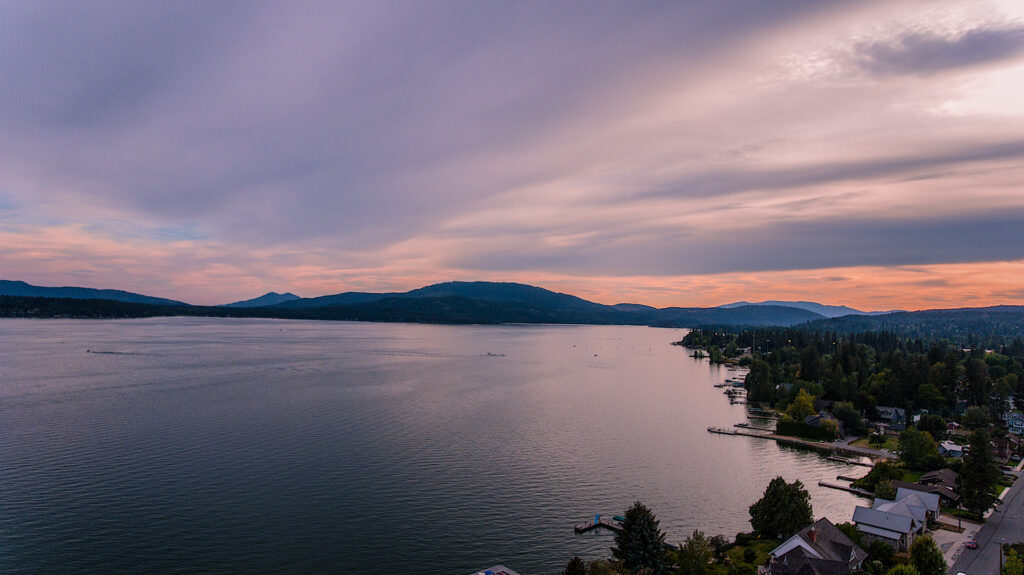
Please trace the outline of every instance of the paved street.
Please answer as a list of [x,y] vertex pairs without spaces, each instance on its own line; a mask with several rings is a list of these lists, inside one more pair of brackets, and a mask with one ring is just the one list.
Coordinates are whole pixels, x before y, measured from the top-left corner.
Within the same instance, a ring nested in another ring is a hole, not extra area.
[[1024,541],[1024,498],[1021,494],[1024,489],[1024,479],[1018,478],[1001,504],[982,527],[976,538],[980,548],[973,550],[964,550],[949,571],[950,575],[963,572],[970,575],[996,575],[999,571],[999,549],[1001,543],[1015,543]]

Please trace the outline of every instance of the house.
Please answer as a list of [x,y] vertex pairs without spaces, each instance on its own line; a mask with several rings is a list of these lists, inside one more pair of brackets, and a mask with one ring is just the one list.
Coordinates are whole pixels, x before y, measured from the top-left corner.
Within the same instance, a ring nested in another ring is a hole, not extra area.
[[1003,418],[1008,430],[1012,433],[1019,435],[1024,435],[1024,415],[1020,412],[1015,411],[1007,413]]
[[951,421],[947,423],[947,429],[950,431],[956,431],[960,428],[960,424],[956,422]]
[[941,502],[950,507],[956,507],[959,503],[960,497],[953,488],[938,484],[928,485],[917,483],[906,482],[898,480],[892,480],[891,483],[894,488],[898,489],[906,489],[923,493],[935,494],[939,496]]
[[919,478],[919,483],[926,485],[936,485],[945,487],[955,491],[957,484],[958,474],[950,469],[939,469],[941,470],[932,471],[925,473]]
[[862,534],[862,542],[868,542],[878,540],[890,545],[896,552],[907,551],[922,528],[920,524],[915,524],[914,516],[907,514],[890,512],[859,506],[854,511],[853,520],[856,525],[856,529]]
[[938,447],[938,453],[944,457],[950,457],[959,459],[963,457],[964,451],[964,447],[949,440],[947,440],[940,443]]
[[825,517],[804,528],[770,552],[768,572],[772,575],[847,575],[859,569],[868,555]]
[[891,425],[906,424],[906,413],[905,409],[893,407],[877,406],[875,407],[878,417],[878,421]]
[[925,520],[937,520],[940,510],[940,496],[935,493],[930,493],[904,488],[897,487],[895,502],[900,503],[904,503],[916,509],[924,509]]

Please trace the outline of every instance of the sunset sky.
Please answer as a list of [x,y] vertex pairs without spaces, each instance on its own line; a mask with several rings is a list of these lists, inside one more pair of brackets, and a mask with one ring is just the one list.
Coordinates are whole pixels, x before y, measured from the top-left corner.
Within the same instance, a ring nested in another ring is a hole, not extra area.
[[533,1],[317,2],[0,2],[0,279],[128,290],[200,304],[226,303],[274,290],[314,296],[345,291],[396,291],[448,280],[520,281],[607,303],[711,306],[738,300],[803,299],[873,310],[1024,304],[1024,1],[1008,1],[566,2]]

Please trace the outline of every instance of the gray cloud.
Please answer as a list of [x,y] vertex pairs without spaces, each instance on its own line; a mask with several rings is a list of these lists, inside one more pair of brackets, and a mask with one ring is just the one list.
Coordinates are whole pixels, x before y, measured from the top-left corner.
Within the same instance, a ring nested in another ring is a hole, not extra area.
[[914,74],[927,75],[945,70],[977,65],[1006,59],[1024,52],[1024,24],[1016,22],[997,27],[969,29],[952,38],[929,31],[911,30],[893,39],[859,43],[854,49],[853,62],[860,70],[879,75]]
[[994,212],[977,212],[955,217],[916,219],[910,214],[903,218],[831,218],[807,221],[781,221],[721,234],[664,228],[646,229],[643,234],[632,230],[611,230],[601,233],[584,244],[567,248],[556,248],[521,237],[507,243],[516,248],[482,249],[447,262],[454,266],[488,270],[515,271],[540,267],[578,273],[667,276],[745,271],[750,272],[801,269],[817,269],[857,266],[894,266],[1024,259],[1024,243],[1019,240],[1024,225],[1024,208]]

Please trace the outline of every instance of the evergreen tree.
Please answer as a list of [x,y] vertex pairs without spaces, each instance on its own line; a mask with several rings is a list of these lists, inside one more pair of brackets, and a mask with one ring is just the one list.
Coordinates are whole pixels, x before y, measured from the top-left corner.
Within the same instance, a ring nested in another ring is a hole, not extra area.
[[662,575],[664,571],[664,545],[665,535],[659,528],[659,522],[649,508],[638,501],[625,512],[625,519],[622,523],[622,531],[615,536],[615,545],[612,549],[613,556],[631,573],[645,572],[654,575]]
[[920,575],[945,575],[948,568],[941,551],[933,539],[930,535],[925,535],[915,540],[910,549],[911,563],[916,569]]
[[563,569],[562,575],[587,575],[587,570],[584,562],[579,556],[574,556],[569,562],[564,570]]
[[971,433],[968,453],[963,456],[960,491],[965,508],[970,512],[980,515],[990,506],[994,498],[990,490],[999,478],[999,472],[993,460],[993,452],[989,433],[984,429],[978,429]]
[[766,489],[762,498],[749,507],[751,525],[756,532],[767,537],[787,538],[802,528],[814,522],[809,494],[798,479],[791,484],[787,483],[783,477],[779,476],[771,481]]

